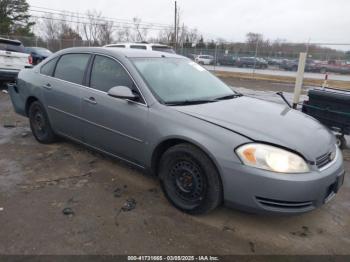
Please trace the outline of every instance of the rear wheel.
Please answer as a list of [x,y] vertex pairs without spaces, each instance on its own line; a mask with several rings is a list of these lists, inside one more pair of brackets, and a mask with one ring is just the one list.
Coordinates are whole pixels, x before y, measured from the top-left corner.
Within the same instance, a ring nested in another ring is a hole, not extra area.
[[179,144],[167,150],[161,158],[159,173],[163,190],[168,199],[174,206],[183,211],[192,214],[200,214],[207,213],[217,207],[222,201],[222,187],[218,172],[209,157],[199,149],[189,144]]
[[30,126],[33,134],[37,141],[41,143],[47,144],[55,142],[57,138],[52,129],[46,112],[43,105],[38,101],[36,101],[30,104],[28,116],[29,115]]

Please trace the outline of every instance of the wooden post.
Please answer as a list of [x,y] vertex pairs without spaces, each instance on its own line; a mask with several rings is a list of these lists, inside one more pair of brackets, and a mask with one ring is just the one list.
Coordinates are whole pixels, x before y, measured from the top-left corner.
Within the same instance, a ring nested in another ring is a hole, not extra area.
[[304,73],[307,55],[307,53],[303,52],[304,53],[300,53],[298,68],[298,69],[296,77],[295,88],[294,92],[293,107],[295,109],[297,108],[297,104],[299,103],[301,92],[303,84]]

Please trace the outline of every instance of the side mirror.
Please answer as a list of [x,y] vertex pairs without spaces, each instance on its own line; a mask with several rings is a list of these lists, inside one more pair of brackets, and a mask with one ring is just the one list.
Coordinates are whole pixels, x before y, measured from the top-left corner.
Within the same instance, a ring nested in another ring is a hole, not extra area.
[[139,96],[132,92],[132,91],[129,87],[123,86],[115,86],[117,87],[113,87],[108,91],[108,95],[112,97],[128,100],[136,100],[138,97]]

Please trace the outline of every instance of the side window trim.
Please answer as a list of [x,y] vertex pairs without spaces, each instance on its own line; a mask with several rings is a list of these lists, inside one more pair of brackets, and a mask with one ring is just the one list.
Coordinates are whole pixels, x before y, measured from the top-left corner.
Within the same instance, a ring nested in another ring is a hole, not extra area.
[[83,80],[83,84],[82,85],[86,87],[91,88],[90,86],[91,78],[91,72],[96,55],[97,54],[90,53],[90,55],[91,55],[87,65],[85,69]]
[[[127,69],[119,60],[114,57],[102,53],[82,52],[78,52],[76,53],[67,53],[57,56],[54,57],[48,61],[40,67],[39,74],[46,77],[50,77],[58,80],[76,85],[81,87],[90,89],[107,94],[107,93],[90,87],[90,82],[92,66],[96,55],[98,55],[112,59],[121,65],[124,70],[125,70],[132,81],[134,86],[135,86],[141,96],[142,100],[142,102],[129,101],[131,102],[142,105],[148,107],[147,101],[146,100],[142,92],[138,86],[136,82],[130,73]],[[83,83],[86,83],[86,85],[74,83],[61,79],[54,77],[57,65],[62,56],[67,54],[88,54],[91,56],[89,61],[85,70],[86,75],[86,79],[83,79]],[[50,76],[42,74],[41,73],[41,67],[45,65],[51,61],[56,58],[58,58],[55,64],[54,70]]]
[[54,68],[52,72],[51,77],[55,78],[56,80],[57,78],[54,77],[56,70],[57,65],[60,60],[62,56],[63,55],[60,55],[55,63]]
[[105,54],[98,53],[94,53],[92,54],[93,58],[89,67],[88,66],[88,70],[87,77],[88,83],[87,87],[94,90],[107,94],[107,92],[101,91],[91,87],[91,79],[93,64],[97,55],[104,57],[109,58],[115,61],[120,64],[122,68],[123,68],[130,78],[133,84],[136,88],[141,96],[142,100],[141,102],[136,102],[132,101],[132,102],[146,106],[148,106],[146,100],[143,95],[140,89],[136,83],[136,82],[130,73],[124,65],[117,59],[111,56],[109,56]]
[[[97,54],[92,54],[92,58],[90,63],[89,63],[86,79],[87,88],[88,87],[95,90],[95,89],[91,87],[91,81],[92,71],[95,60]],[[108,93],[100,90],[99,90],[96,89],[98,91],[105,93]]]

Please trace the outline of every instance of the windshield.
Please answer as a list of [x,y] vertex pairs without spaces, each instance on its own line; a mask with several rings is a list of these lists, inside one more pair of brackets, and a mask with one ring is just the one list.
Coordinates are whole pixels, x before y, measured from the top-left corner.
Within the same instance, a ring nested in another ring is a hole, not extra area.
[[187,59],[175,58],[134,58],[132,61],[148,85],[151,90],[161,102],[170,103],[185,101],[193,101],[213,99],[236,94],[232,89],[205,69],[196,63]]

